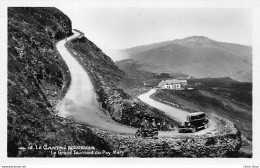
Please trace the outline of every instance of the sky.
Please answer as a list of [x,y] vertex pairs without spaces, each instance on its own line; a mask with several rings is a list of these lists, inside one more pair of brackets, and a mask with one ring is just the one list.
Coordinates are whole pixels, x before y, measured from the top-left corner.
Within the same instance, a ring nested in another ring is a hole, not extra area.
[[248,8],[186,8],[164,7],[84,7],[84,5],[74,4],[72,5],[68,5],[58,8],[70,17],[74,28],[84,32],[87,38],[92,41],[99,47],[104,50],[109,49],[119,49],[128,48],[140,45],[185,38],[185,37],[197,35],[198,36],[205,36],[217,41],[221,41],[247,45],[252,45],[252,11]]

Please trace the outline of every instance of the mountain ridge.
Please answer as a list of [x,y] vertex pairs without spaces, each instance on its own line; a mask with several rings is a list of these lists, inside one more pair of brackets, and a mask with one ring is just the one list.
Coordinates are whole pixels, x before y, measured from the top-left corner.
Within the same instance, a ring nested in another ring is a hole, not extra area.
[[200,35],[191,35],[193,36],[188,36],[183,38],[179,38],[171,40],[162,41],[151,43],[146,44],[142,44],[135,46],[123,48],[119,48],[107,49],[107,51],[119,51],[135,49],[139,48],[146,47],[153,45],[157,45],[173,43],[173,42],[185,40],[195,38],[208,39],[210,41],[219,42],[229,44],[233,44],[242,46],[251,47],[252,49],[252,46],[250,45],[243,44],[231,42],[220,41],[214,40],[206,36]]
[[252,49],[251,47],[238,44],[219,42],[203,36],[191,36],[191,37],[158,43],[121,50],[116,53],[111,53],[111,57],[116,56],[119,60],[130,59],[136,60],[145,65],[139,68],[140,69],[155,73],[181,73],[193,76],[196,78],[213,77],[231,77],[236,80],[243,82],[244,81],[252,81]]

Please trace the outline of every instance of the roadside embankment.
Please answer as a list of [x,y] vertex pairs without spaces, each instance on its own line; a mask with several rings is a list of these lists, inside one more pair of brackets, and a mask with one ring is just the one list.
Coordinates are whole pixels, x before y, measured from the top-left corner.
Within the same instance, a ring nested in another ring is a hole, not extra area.
[[104,109],[104,114],[108,119],[112,119],[118,123],[132,127],[139,128],[143,118],[145,115],[150,122],[153,118],[158,122],[163,123],[164,121],[169,125],[176,125],[176,122],[164,114],[160,111],[154,108],[148,106],[136,98],[127,93],[131,90],[135,90],[142,89],[142,83],[131,78],[125,73],[118,68],[110,58],[106,55],[94,44],[85,37],[82,37],[77,39],[69,41],[66,45],[70,52],[77,60],[88,74],[93,85],[97,95],[97,99],[101,108]]
[[156,139],[149,139],[135,138],[134,136],[124,135],[115,134],[94,129],[91,130],[99,137],[103,139],[108,143],[109,147],[115,151],[121,151],[123,156],[128,157],[195,157],[237,157],[237,153],[241,146],[241,136],[240,132],[233,123],[225,119],[216,116],[212,116],[212,118],[217,124],[216,130],[211,133],[196,136],[188,134],[187,135],[183,134],[172,137],[163,137]]

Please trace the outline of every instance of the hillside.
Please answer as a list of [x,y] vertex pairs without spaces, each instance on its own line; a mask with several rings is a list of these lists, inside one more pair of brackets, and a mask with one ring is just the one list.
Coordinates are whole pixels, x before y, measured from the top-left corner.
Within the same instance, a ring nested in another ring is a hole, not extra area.
[[127,73],[130,77],[137,79],[140,81],[141,81],[146,84],[153,85],[151,86],[156,87],[161,80],[163,80],[171,78],[185,79],[190,78],[189,76],[181,73],[156,73],[147,71],[140,69],[145,65],[136,60],[130,59],[124,59],[126,60],[117,61],[116,64],[119,68],[120,69]]
[[[82,35],[72,40],[61,40],[71,35],[72,24],[69,18],[56,8],[32,8],[8,8],[8,105],[7,118],[8,122],[7,129],[8,136],[7,157],[120,157],[124,156],[133,157],[238,157],[237,152],[241,146],[241,139],[240,132],[232,122],[217,116],[212,116],[216,125],[213,132],[200,135],[184,135],[143,139],[131,135],[101,130],[86,124],[77,122],[72,117],[60,117],[54,107],[62,100],[66,99],[67,91],[71,91],[70,82],[74,83],[72,64],[68,67],[63,59],[65,54],[59,50],[62,56],[58,53],[57,49],[60,43],[63,49],[67,51],[67,55],[75,57],[77,65],[81,67],[83,74],[88,73],[98,99],[97,105],[103,116],[113,119],[116,124],[139,128],[144,117],[150,121],[154,118],[156,122],[177,127],[177,123],[160,111],[141,102],[134,96],[147,91],[142,82],[129,76],[117,67],[111,59],[106,55],[93,43]],[[168,74],[156,74],[152,73],[152,77],[157,79],[168,77]],[[84,114],[88,111],[77,106]],[[69,108],[71,102],[67,101]],[[167,132],[170,128],[164,128]]]
[[[170,124],[174,127],[177,127],[177,123],[172,120],[159,110],[149,107],[137,99],[129,95],[127,92],[131,93],[131,89],[136,89],[136,86],[140,92],[143,89],[139,83],[127,76],[127,74],[117,68],[110,58],[103,53],[98,47],[85,37],[84,37],[70,41],[67,45],[71,53],[83,67],[89,75],[97,93],[99,104],[107,111],[107,115],[119,123],[133,127],[139,127],[141,126],[140,122],[145,115],[151,123],[152,118],[157,122],[161,122],[166,121],[166,125]],[[214,131],[211,131],[206,134],[197,135],[179,135],[173,136],[172,132],[168,132],[170,136],[168,137],[160,137],[157,139],[146,138],[148,139],[138,138],[134,138],[133,136],[123,135],[101,131],[97,131],[97,134],[103,139],[104,139],[116,149],[120,146],[125,149],[125,156],[136,157],[245,157],[242,155],[238,155],[237,152],[241,146],[241,141],[240,132],[233,123],[223,118],[212,115],[212,120],[214,120]],[[157,129],[163,129],[161,126]]]
[[[66,37],[72,34],[71,29],[71,22],[68,17],[56,8],[8,8],[8,114],[8,144],[7,151],[8,157],[52,157],[51,151],[42,149],[36,150],[36,146],[41,146],[45,144],[50,147],[54,146],[75,145],[80,145],[93,146],[99,150],[110,150],[106,142],[92,133],[92,131],[87,127],[57,116],[53,110],[53,108],[66,92],[70,82],[70,75],[67,66],[59,54],[56,50],[55,45],[57,41]],[[32,146],[32,150],[19,150],[20,147],[28,148]]]
[[100,105],[105,111],[106,115],[121,124],[139,128],[142,120],[145,115],[149,120],[156,119],[156,121],[161,122],[165,119],[167,123],[176,124],[175,122],[158,110],[157,110],[146,105],[134,97],[133,95],[139,94],[145,91],[143,85],[140,81],[130,77],[124,72],[117,67],[111,59],[111,58],[106,55],[93,43],[85,37],[81,37],[83,38],[73,40],[66,45],[70,50],[72,55],[79,61],[89,75],[93,84],[98,97],[98,101]]
[[196,78],[215,77],[230,77],[233,79],[240,81],[252,81],[252,47],[237,44],[218,42],[203,36],[193,36],[187,38],[153,44],[136,47],[117,51],[111,53],[111,56],[120,56],[120,59],[133,59],[142,65],[138,69],[156,73],[180,73],[192,76]]
[[252,83],[246,82],[242,83],[235,81],[230,78],[204,78],[202,79],[192,79],[188,80],[188,84],[195,89],[190,91],[159,90],[154,96],[155,99],[158,99],[172,103],[178,106],[178,107],[187,111],[203,111],[209,114],[215,114],[219,116],[223,117],[233,122],[236,126],[241,132],[244,138],[242,150],[246,148],[248,154],[252,155],[252,103]]

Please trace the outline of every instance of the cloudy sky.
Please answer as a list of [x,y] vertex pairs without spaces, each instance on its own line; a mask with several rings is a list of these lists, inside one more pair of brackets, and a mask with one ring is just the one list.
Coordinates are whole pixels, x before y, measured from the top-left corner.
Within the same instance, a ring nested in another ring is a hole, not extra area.
[[184,38],[189,36],[198,35],[206,36],[212,39],[219,41],[229,42],[248,45],[252,45],[252,10],[245,8],[181,8],[165,7],[161,8],[151,7],[86,7],[83,5],[75,4],[57,7],[70,17],[73,23],[73,27],[84,32],[86,37],[92,41],[102,49],[116,49],[127,48],[145,44]]

